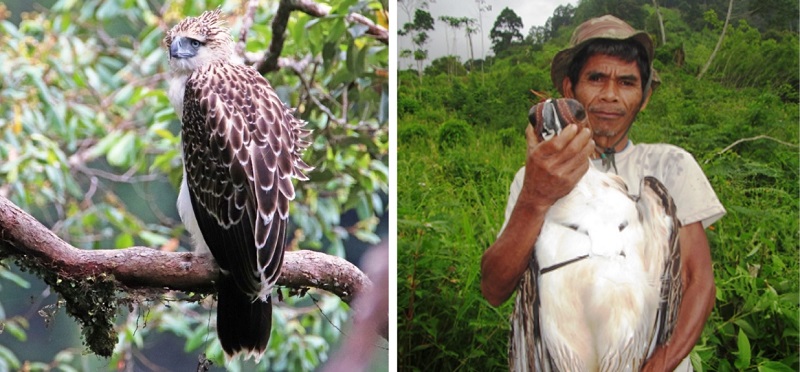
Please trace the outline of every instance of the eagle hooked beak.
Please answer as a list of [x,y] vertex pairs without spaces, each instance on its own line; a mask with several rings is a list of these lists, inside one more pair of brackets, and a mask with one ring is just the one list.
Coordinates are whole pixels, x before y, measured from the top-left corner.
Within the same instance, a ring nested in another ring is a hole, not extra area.
[[204,44],[197,40],[186,37],[176,37],[172,42],[170,46],[170,58],[175,58],[180,59],[191,58],[197,55],[199,48]]

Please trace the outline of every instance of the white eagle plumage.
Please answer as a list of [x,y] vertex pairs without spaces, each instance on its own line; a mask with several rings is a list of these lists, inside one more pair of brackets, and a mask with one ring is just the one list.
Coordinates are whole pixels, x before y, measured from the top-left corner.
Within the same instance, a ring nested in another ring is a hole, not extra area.
[[282,103],[266,79],[251,67],[233,63],[233,41],[227,28],[223,27],[219,9],[195,17],[186,18],[171,29],[164,40],[170,55],[170,75],[168,95],[182,123],[182,150],[184,169],[178,204],[179,213],[199,252],[210,252],[222,271],[218,284],[217,330],[222,347],[228,358],[240,353],[258,358],[263,354],[269,339],[272,304],[270,293],[279,276],[283,260],[286,229],[290,201],[296,197],[292,179],[307,180],[303,172],[311,169],[301,158],[302,152],[310,143],[302,139],[311,133],[304,128],[305,123],[294,117],[292,111]]
[[[674,204],[663,185],[655,178],[647,177],[643,180],[640,197],[631,197],[623,180],[619,176],[603,173],[591,167],[569,194],[559,200],[548,210],[534,249],[534,255],[520,285],[513,315],[509,357],[512,370],[559,371],[638,371],[656,347],[668,341],[676,322],[681,290],[680,250],[677,237],[679,225]],[[563,124],[585,122],[585,112],[576,100],[561,99],[547,101],[532,107],[529,118],[541,140],[546,140],[559,133]]]

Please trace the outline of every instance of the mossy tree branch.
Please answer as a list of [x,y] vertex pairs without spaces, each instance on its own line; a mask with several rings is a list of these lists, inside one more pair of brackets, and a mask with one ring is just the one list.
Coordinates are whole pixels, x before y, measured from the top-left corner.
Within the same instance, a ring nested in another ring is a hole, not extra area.
[[[84,250],[76,248],[60,238],[30,215],[0,195],[0,259],[13,258],[20,267],[35,274],[60,294],[66,302],[67,312],[81,322],[86,345],[95,353],[102,356],[110,356],[117,339],[112,325],[120,292],[133,292],[144,289],[155,293],[177,290],[189,293],[210,293],[214,291],[214,283],[220,272],[212,258],[187,252],[167,252],[145,247],[107,250]],[[287,251],[278,285],[293,288],[315,287],[333,293],[348,303],[371,286],[370,279],[354,265],[341,258],[313,251]]]

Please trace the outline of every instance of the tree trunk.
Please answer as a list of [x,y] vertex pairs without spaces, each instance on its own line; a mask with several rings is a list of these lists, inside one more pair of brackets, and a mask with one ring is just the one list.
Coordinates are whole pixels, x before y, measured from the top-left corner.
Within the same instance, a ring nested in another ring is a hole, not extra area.
[[715,48],[711,54],[708,60],[698,75],[696,79],[700,80],[706,72],[710,66],[718,51],[721,47],[729,22],[732,12],[733,0],[730,0],[728,9],[724,25],[719,39],[717,44]]
[[472,69],[474,66],[475,61],[474,56],[474,52],[472,40],[471,35],[472,29],[467,25],[465,25],[465,29],[466,35],[468,38],[470,54],[470,67],[469,71],[472,72]]
[[665,45],[666,44],[665,31],[662,14],[661,14],[659,6],[657,2],[657,0],[653,0],[653,2],[658,19],[659,23],[661,40],[661,45]]

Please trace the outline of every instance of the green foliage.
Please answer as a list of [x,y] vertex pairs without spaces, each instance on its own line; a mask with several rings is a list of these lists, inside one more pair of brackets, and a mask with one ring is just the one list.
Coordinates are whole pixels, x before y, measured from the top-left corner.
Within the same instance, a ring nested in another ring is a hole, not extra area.
[[444,150],[453,148],[454,147],[461,147],[469,145],[473,141],[474,133],[472,129],[464,120],[454,119],[444,123],[439,127],[437,141],[439,148]]
[[[480,258],[484,247],[493,242],[495,230],[487,227],[501,217],[509,174],[515,172],[522,160],[522,153],[513,153],[496,147],[497,138],[494,132],[488,131],[471,141],[467,147],[439,149],[437,137],[430,136],[413,141],[399,141],[398,156],[398,370],[507,370],[505,359],[509,308],[505,306],[499,311],[488,306],[480,295]],[[416,125],[402,120],[398,130]],[[441,124],[433,133],[438,133],[445,124]]]
[[[429,40],[428,31],[433,31],[435,21],[430,13],[420,8],[416,8],[414,15],[413,22],[404,23],[402,30],[397,33],[402,36],[410,36],[411,40],[415,47],[410,53],[413,58],[417,63],[420,80],[422,75],[422,62],[427,59],[428,51],[424,48]],[[405,54],[409,54],[407,51]]]
[[[39,7],[13,23],[0,3],[0,179],[0,193],[31,213],[69,242],[83,249],[122,248],[140,244],[165,249],[190,248],[174,206],[181,174],[179,122],[166,96],[167,56],[161,43],[167,28],[187,16],[220,6],[237,40],[242,21],[238,5],[215,0],[197,2],[171,1],[155,9],[143,1],[57,1],[49,10]],[[311,147],[305,152],[305,161],[315,167],[308,182],[298,183],[296,200],[291,207],[291,222],[296,229],[291,245],[344,256],[343,240],[352,235],[365,242],[376,242],[378,217],[386,212],[380,196],[388,191],[388,47],[365,36],[366,28],[345,19],[353,11],[374,19],[381,6],[379,1],[330,1],[331,15],[320,19],[301,12],[292,12],[281,57],[298,61],[308,58],[308,66],[282,70],[265,75],[284,102],[293,107],[313,131]],[[135,304],[116,310],[120,294],[106,293],[95,283],[82,299],[108,307],[103,314],[88,314],[81,304],[51,305],[54,313],[65,305],[68,312],[91,318],[84,332],[102,337],[103,351],[114,354],[107,363],[129,363],[131,353],[146,353],[144,344],[168,329],[187,341],[187,353],[197,353],[202,345],[216,365],[223,365],[222,350],[205,340],[211,331],[208,310],[195,303],[152,304],[146,314],[158,330],[142,327]],[[321,311],[299,312],[281,304],[276,306],[272,340],[259,369],[312,369],[326,360],[330,345],[342,335],[336,328],[348,318],[347,306],[326,294],[319,294]],[[245,47],[247,53],[263,54],[272,38],[270,24],[276,8],[258,7]],[[7,285],[0,306],[0,330],[24,343],[28,319],[3,312],[3,306],[11,303]],[[52,368],[79,368],[84,350],[72,346],[55,356],[41,355]],[[0,369],[19,369],[19,350],[1,347]],[[0,269],[0,283],[25,283],[11,271]],[[357,211],[358,222],[343,227],[340,216],[351,210]],[[57,290],[66,291],[55,278],[47,282]],[[172,319],[175,323],[163,328],[157,319]],[[85,291],[85,283],[62,283]],[[54,294],[42,300],[55,302]],[[249,365],[236,362],[233,369]]]
[[498,16],[490,32],[490,37],[492,41],[492,49],[497,56],[501,55],[505,51],[510,48],[512,44],[522,41],[523,37],[520,31],[523,27],[523,23],[521,18],[514,11],[507,7],[505,7]]
[[[787,102],[797,102],[797,92],[800,87],[800,72],[797,68],[797,57],[800,52],[800,41],[797,33],[786,33],[781,41],[774,39],[764,39],[757,29],[750,26],[744,20],[734,27],[729,27],[722,47],[708,72],[716,79],[729,86],[767,88],[773,91],[780,91]],[[747,54],[748,58],[741,58]]]
[[426,140],[429,135],[429,131],[428,127],[422,124],[416,123],[412,123],[407,126],[401,130],[398,130],[398,143],[408,143],[416,141],[421,141]]
[[[800,136],[797,76],[798,46],[796,30],[783,33],[772,31],[772,38],[741,22],[732,25],[709,75],[699,82],[695,76],[715,46],[719,30],[696,28],[690,21],[703,15],[682,12],[659,1],[665,21],[668,45],[658,46],[656,64],[663,82],[631,129],[631,138],[637,143],[671,143],[685,148],[696,157],[728,213],[706,231],[712,251],[717,297],[715,307],[691,356],[695,371],[790,371],[799,370],[800,326],[800,266],[797,249],[800,245],[800,160],[797,141]],[[555,94],[549,78],[549,63],[555,53],[567,44],[572,29],[564,27],[538,50],[516,50],[467,75],[449,80],[427,76],[421,84],[408,82],[413,76],[400,74],[398,96],[421,97],[413,114],[399,117],[398,182],[398,358],[400,370],[506,370],[507,341],[513,298],[498,308],[490,307],[480,293],[480,259],[485,249],[492,244],[503,221],[509,185],[525,159],[524,129],[528,107],[538,100],[529,89]],[[440,148],[437,134],[452,117],[466,121],[478,135],[463,147]],[[640,20],[654,34],[652,8],[644,7],[649,13]],[[584,1],[577,7],[595,6],[611,2]]]
[[398,116],[402,116],[408,114],[414,114],[420,109],[421,105],[417,100],[409,96],[405,95],[398,98]]
[[425,68],[424,72],[426,76],[431,76],[439,74],[445,74],[453,76],[463,76],[467,74],[467,71],[461,62],[459,57],[453,56],[446,56],[433,60],[429,66]]
[[647,13],[642,6],[645,1],[639,0],[594,0],[581,3],[575,10],[575,18],[574,25],[577,25],[591,18],[611,14],[627,22],[636,29],[643,29],[646,21]]
[[503,146],[508,147],[514,147],[518,148],[519,146],[513,146],[519,144],[524,137],[517,128],[504,128],[497,132],[500,142]]

